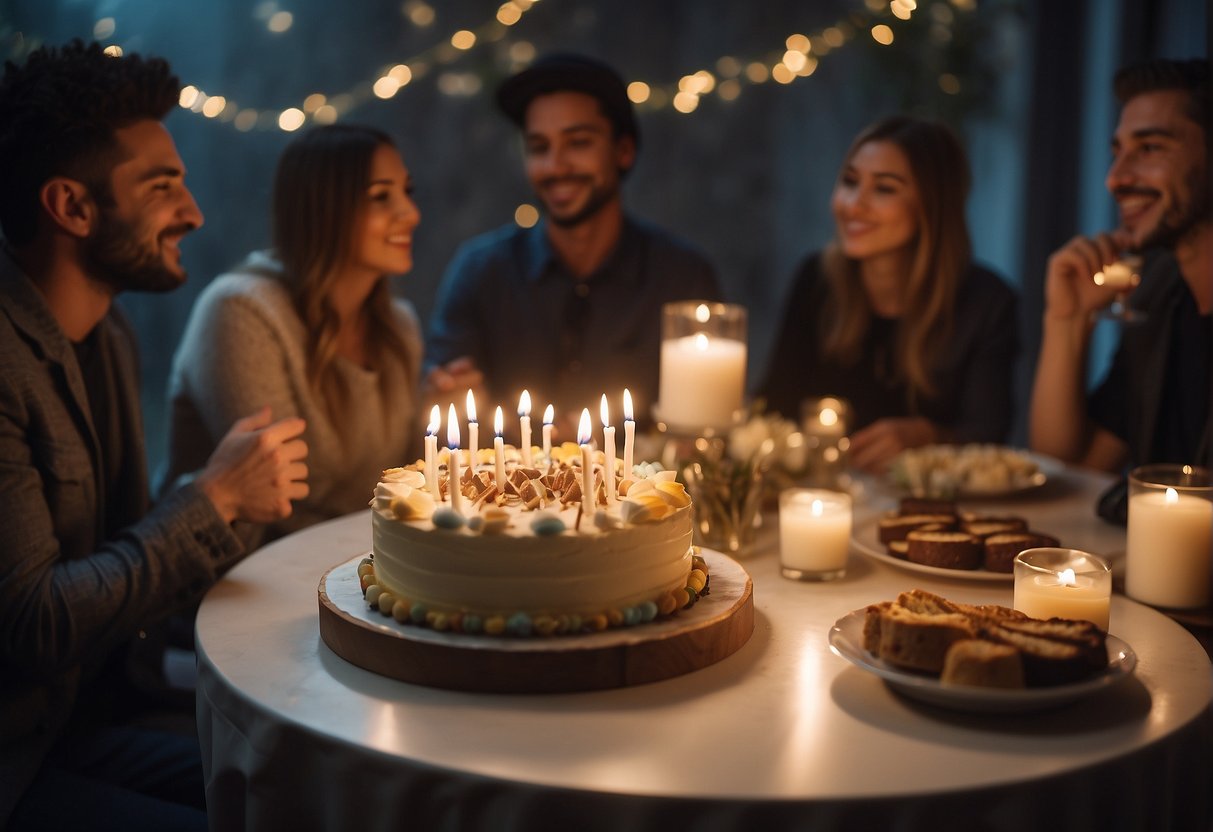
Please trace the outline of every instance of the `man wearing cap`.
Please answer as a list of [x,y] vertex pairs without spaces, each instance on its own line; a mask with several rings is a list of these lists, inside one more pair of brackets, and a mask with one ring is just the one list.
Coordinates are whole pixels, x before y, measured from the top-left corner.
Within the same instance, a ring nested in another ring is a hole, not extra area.
[[432,396],[455,395],[482,378],[489,403],[510,407],[525,387],[539,410],[548,402],[555,404],[560,439],[574,440],[577,417],[585,406],[594,409],[603,392],[617,402],[625,386],[631,390],[638,422],[645,424],[658,390],[661,305],[671,301],[697,298],[718,300],[720,292],[714,269],[701,253],[656,227],[625,213],[619,187],[636,160],[639,133],[622,79],[609,66],[585,56],[560,54],[543,57],[528,69],[507,79],[497,91],[498,105],[523,130],[524,168],[546,217],[529,230],[511,225],[472,239],[458,250],[440,286],[427,343],[427,380]]

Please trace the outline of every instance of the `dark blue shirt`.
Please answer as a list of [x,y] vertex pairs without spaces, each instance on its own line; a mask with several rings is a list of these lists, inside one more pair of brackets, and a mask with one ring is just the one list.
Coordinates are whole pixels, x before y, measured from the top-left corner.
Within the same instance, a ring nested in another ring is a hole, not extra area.
[[[528,230],[509,225],[464,243],[453,258],[440,285],[426,344],[426,369],[469,355],[485,375],[489,402],[478,402],[481,436],[492,435],[492,408],[500,404],[511,424],[523,388],[531,392],[533,435],[538,443],[544,406],[554,404],[558,421],[566,421],[588,407],[597,431],[599,398],[606,392],[611,402],[613,425],[622,425],[621,399],[623,388],[630,388],[639,426],[646,423],[658,391],[661,309],[666,302],[690,299],[720,300],[716,271],[701,253],[650,224],[627,218],[618,244],[600,268],[586,279],[578,279],[562,265],[550,244],[543,222]],[[576,436],[560,435],[560,440],[575,440]]]

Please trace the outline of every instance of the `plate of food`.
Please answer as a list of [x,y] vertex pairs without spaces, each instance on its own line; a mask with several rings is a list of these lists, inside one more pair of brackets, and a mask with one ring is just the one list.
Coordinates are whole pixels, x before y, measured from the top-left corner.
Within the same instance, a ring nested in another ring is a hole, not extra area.
[[[1041,621],[1020,616],[1003,607],[959,605],[961,612],[913,612],[899,602],[910,595],[936,596],[916,590],[894,601],[854,611],[836,621],[828,635],[831,651],[860,669],[881,678],[891,689],[907,697],[942,708],[975,713],[1024,713],[1062,706],[1111,687],[1133,674],[1138,659],[1128,643],[1085,622]],[[903,628],[888,640],[895,645],[913,644],[915,653],[883,655],[879,629],[892,626]],[[985,620],[980,637],[955,632],[965,618]],[[882,618],[873,636],[872,615]]]
[[1026,549],[1064,545],[1049,532],[1031,528],[1028,518],[1017,514],[962,511],[953,500],[902,498],[898,510],[856,525],[853,530],[851,544],[854,549],[871,558],[901,569],[941,578],[1008,583],[1013,580],[1013,562],[1016,555]]
[[1054,460],[1019,449],[990,444],[966,444],[962,445],[931,445],[903,451],[891,463],[889,476],[894,485],[903,492],[917,497],[940,498],[998,498],[1021,494],[1037,489],[1062,470],[1061,464]]

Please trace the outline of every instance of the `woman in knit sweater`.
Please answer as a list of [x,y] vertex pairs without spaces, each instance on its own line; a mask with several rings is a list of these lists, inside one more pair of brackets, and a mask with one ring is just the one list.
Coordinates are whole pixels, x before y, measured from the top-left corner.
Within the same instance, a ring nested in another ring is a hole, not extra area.
[[273,195],[273,250],[252,254],[240,267],[209,284],[197,301],[173,362],[169,388],[171,427],[167,483],[198,469],[237,417],[268,406],[275,420],[294,415],[306,419],[310,492],[289,518],[267,528],[241,530],[250,543],[264,542],[315,522],[364,508],[383,468],[412,461],[419,440],[417,394],[422,344],[420,328],[412,306],[390,294],[387,276],[411,271],[412,236],[421,216],[412,199],[409,173],[389,136],[370,127],[335,125],[311,130],[286,147],[276,171]]
[[850,400],[854,415],[850,440],[851,463],[866,470],[883,470],[902,449],[940,442],[999,442],[1005,440],[1012,417],[1012,378],[1018,331],[1015,294],[998,276],[972,262],[965,212],[969,173],[963,148],[951,130],[937,123],[899,116],[880,121],[859,133],[845,159],[830,202],[838,229],[834,243],[801,264],[785,307],[785,315],[760,393],[770,408],[798,421],[801,401],[808,396],[839,396]]

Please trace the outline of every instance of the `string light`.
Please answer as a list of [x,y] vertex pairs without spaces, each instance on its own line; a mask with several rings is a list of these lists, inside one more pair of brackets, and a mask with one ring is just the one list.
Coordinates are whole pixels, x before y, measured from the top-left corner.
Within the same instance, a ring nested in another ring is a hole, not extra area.
[[[188,85],[181,90],[180,106],[205,118],[230,124],[240,132],[262,129],[298,130],[309,122],[329,125],[358,107],[374,100],[387,100],[434,69],[435,83],[440,92],[451,97],[470,97],[482,92],[484,80],[477,72],[445,68],[485,44],[497,43],[509,35],[528,12],[542,5],[539,0],[507,0],[497,7],[491,19],[476,28],[457,30],[428,49],[382,70],[379,75],[340,94],[311,93],[299,104],[278,111],[241,106],[229,96]],[[627,86],[628,97],[639,110],[658,110],[669,107],[682,114],[695,113],[703,98],[713,94],[724,103],[737,100],[748,86],[762,85],[772,80],[784,86],[814,74],[821,59],[865,33],[882,46],[894,43],[894,29],[878,17],[896,23],[909,20],[918,9],[917,0],[863,0],[863,10],[817,31],[789,33],[780,48],[763,57],[742,58],[725,54],[713,63],[714,71],[704,68],[681,76],[676,83],[661,84],[635,78]],[[930,4],[930,38],[939,43],[950,41],[955,14],[976,11],[975,0],[951,0]],[[266,0],[255,7],[254,14],[271,32],[282,33],[293,28],[294,15],[279,8],[276,0]],[[438,18],[434,7],[423,0],[404,0],[400,13],[419,29],[432,26]],[[531,42],[520,38],[504,45],[510,71],[521,69],[536,59],[536,49]],[[105,16],[94,24],[94,35],[99,41],[112,37],[118,26],[114,18]],[[944,72],[938,78],[939,89],[947,95],[958,95],[962,86],[956,75]],[[107,54],[122,55],[121,46],[106,46]],[[519,223],[528,216],[525,205],[519,207]]]

